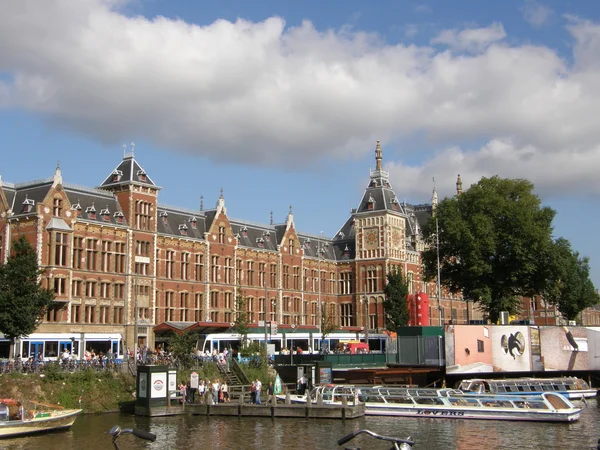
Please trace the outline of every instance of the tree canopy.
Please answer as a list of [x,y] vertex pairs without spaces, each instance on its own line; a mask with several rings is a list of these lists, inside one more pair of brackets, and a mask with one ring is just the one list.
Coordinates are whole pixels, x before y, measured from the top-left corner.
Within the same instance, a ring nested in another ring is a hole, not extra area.
[[552,239],[552,222],[556,212],[548,207],[542,207],[539,197],[533,193],[534,186],[530,181],[519,179],[503,179],[496,176],[491,178],[484,178],[458,196],[445,199],[438,204],[433,216],[426,226],[424,231],[431,244],[423,255],[425,274],[428,279],[437,277],[436,227],[438,231],[441,279],[440,283],[453,293],[461,292],[465,299],[479,303],[493,323],[498,320],[501,311],[519,312],[519,297],[543,293],[548,285],[548,270],[547,261],[551,260],[554,245]]
[[400,270],[394,270],[387,274],[387,283],[384,289],[385,297],[383,304],[385,310],[386,320],[386,328],[390,331],[397,332],[399,328],[408,325],[410,319],[407,300],[408,298],[408,286]]
[[12,340],[19,336],[25,336],[34,332],[47,308],[51,305],[55,295],[52,290],[41,288],[40,279],[41,272],[38,266],[36,253],[33,248],[25,238],[21,238],[12,243],[12,251],[5,264],[0,265],[0,332]]
[[560,238],[555,242],[551,256],[548,273],[549,281],[544,297],[549,303],[555,305],[562,315],[568,320],[574,320],[581,311],[598,303],[599,299],[589,275],[589,260],[580,256],[578,252],[572,251],[570,243],[567,239]]

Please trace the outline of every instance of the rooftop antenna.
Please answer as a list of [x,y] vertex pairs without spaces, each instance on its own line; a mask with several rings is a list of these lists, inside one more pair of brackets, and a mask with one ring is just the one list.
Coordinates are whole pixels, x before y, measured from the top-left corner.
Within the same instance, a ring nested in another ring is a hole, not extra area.
[[133,157],[134,155],[135,143],[133,142],[131,142],[131,153]]
[[124,159],[126,157],[127,149],[127,145],[125,144],[122,145],[123,151],[123,155]]

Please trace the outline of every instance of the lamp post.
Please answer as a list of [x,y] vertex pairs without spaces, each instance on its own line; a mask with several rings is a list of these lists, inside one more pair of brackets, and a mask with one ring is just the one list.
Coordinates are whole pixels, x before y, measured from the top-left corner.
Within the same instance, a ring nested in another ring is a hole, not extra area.
[[364,317],[365,317],[364,322],[364,326],[365,342],[368,346],[369,342],[369,318],[368,301],[367,290],[367,286],[365,283],[364,290],[364,302],[365,306]]
[[441,284],[440,280],[441,276],[440,265],[439,239],[439,231],[438,220],[436,216],[436,239],[437,261],[437,292],[438,298],[439,320],[439,325],[442,326],[443,324],[442,314],[441,293]]
[[320,336],[320,346],[322,346],[322,333],[323,317],[321,293],[322,288],[321,287],[322,283],[321,276],[321,258],[323,249],[322,248],[322,243],[323,231],[321,231],[321,238],[318,243],[317,249],[318,265],[318,328]]
[[264,300],[264,308],[265,312],[264,321],[264,336],[265,346],[267,346],[268,340],[267,327],[267,323],[270,322],[270,316],[269,305],[267,288],[266,277],[266,272],[263,280],[264,288],[265,299]]

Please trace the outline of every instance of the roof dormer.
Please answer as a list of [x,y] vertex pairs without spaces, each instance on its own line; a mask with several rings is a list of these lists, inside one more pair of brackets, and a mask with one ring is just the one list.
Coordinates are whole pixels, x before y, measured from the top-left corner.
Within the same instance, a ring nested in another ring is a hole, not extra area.
[[26,197],[22,204],[22,206],[23,204],[22,213],[29,213],[33,211],[35,205],[35,201],[31,199],[28,199],[27,195]]
[[264,248],[264,244],[265,240],[261,237],[259,238],[257,238],[257,243],[259,248]]
[[166,224],[168,223],[168,213],[165,211],[161,211],[159,214],[159,216],[162,220],[163,223]]
[[92,206],[87,207],[85,211],[89,219],[96,219],[96,210],[94,204],[90,205]]
[[114,216],[116,222],[120,224],[124,223],[124,214],[120,211],[116,211],[113,216]]
[[187,236],[188,232],[188,226],[184,223],[185,224],[180,224],[178,228],[179,228],[180,233],[185,236]]
[[100,214],[103,220],[108,222],[109,220],[110,222],[110,212],[107,205],[107,207],[101,210]]
[[116,169],[111,173],[112,181],[113,182],[118,182],[122,179],[123,175],[123,172],[120,170]]
[[375,207],[376,202],[374,198],[370,195],[368,200],[367,203],[367,209],[369,210],[373,210]]
[[145,171],[145,170],[140,168],[137,172],[136,174],[140,182],[141,181],[147,181],[147,175]]
[[188,221],[189,222],[192,229],[196,229],[197,227],[197,218],[194,216],[193,216],[189,218]]
[[243,237],[247,237],[248,234],[247,233],[248,230],[246,226],[243,226],[241,229],[242,235]]

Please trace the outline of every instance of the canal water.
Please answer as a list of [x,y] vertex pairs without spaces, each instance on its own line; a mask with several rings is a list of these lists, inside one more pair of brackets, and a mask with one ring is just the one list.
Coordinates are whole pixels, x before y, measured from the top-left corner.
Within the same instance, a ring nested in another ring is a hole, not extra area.
[[[343,449],[335,443],[339,438],[357,429],[366,428],[378,433],[404,437],[411,436],[417,442],[413,449],[458,449],[462,450],[495,449],[594,449],[600,437],[600,412],[596,399],[591,399],[579,422],[572,424],[562,424],[446,419],[412,419],[377,417],[366,417],[356,420],[275,419],[190,416],[147,418],[118,414],[90,415],[80,416],[70,431],[5,440],[0,440],[0,449],[13,450],[63,450],[74,449],[81,450],[112,449],[111,438],[108,432],[116,423],[123,427],[136,427],[151,431],[159,436],[155,443],[148,443],[130,435],[122,436],[118,441],[122,450],[135,449],[253,449],[280,450]],[[361,435],[345,446],[359,446],[363,449],[386,449],[390,446]]]

